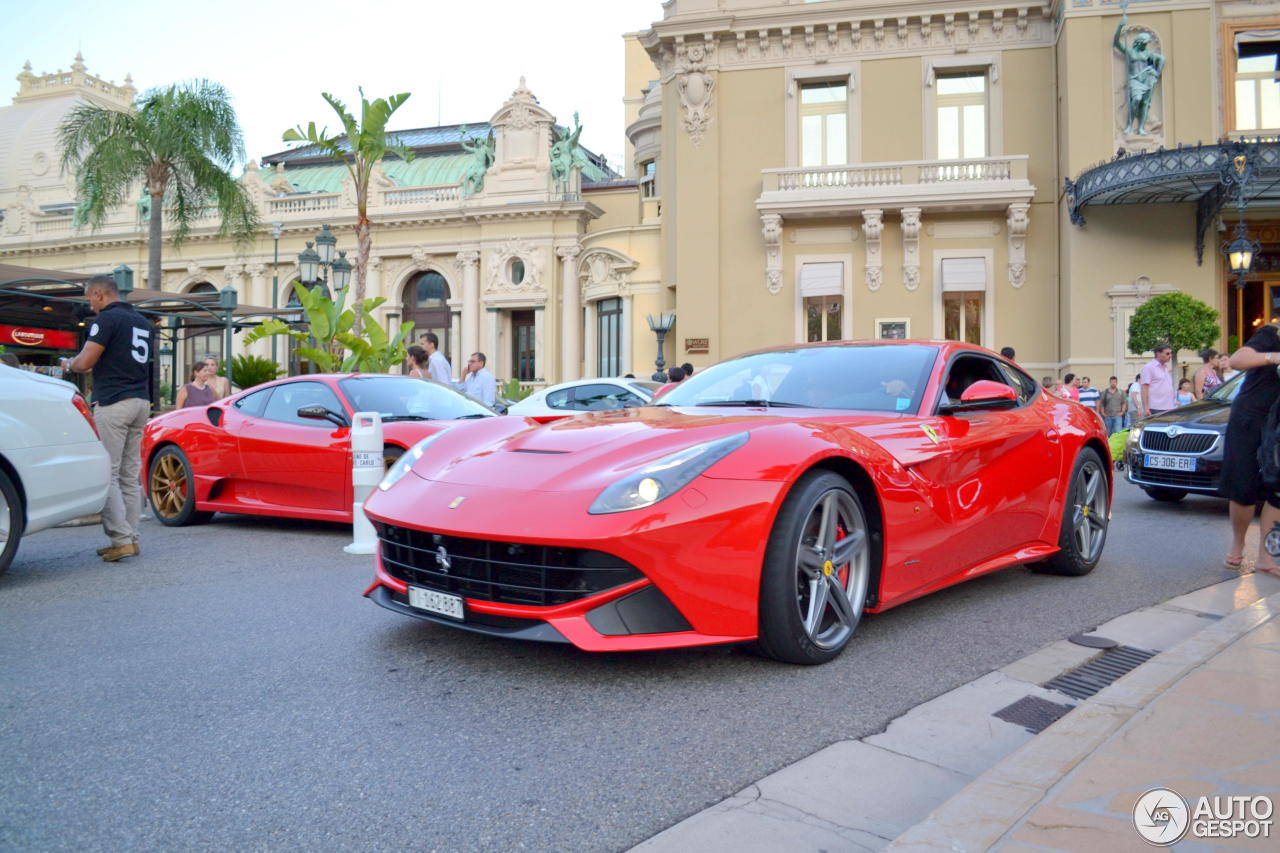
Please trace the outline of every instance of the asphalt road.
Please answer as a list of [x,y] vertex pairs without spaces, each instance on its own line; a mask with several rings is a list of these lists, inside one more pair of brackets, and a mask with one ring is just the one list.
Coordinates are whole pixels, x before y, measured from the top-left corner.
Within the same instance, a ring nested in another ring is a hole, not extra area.
[[780,665],[731,648],[597,656],[566,648],[493,639],[400,617],[359,597],[371,578],[371,560],[343,554],[349,533],[333,525],[219,515],[210,525],[174,530],[146,521],[142,556],[111,565],[99,562],[92,550],[105,543],[99,528],[57,529],[24,539],[13,567],[0,578],[0,850],[621,850],[833,741],[872,734],[915,705],[1055,641],[1121,614],[1233,576],[1219,566],[1227,541],[1225,503],[1204,498],[1160,505],[1121,483],[1107,550],[1097,571],[1085,578],[1044,577],[1016,567],[865,620],[850,648],[834,663],[814,669]]

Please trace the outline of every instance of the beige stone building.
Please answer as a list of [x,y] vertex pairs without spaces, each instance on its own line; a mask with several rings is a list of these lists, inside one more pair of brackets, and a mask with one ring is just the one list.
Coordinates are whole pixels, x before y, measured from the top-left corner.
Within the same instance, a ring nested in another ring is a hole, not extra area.
[[[1154,293],[1182,290],[1222,312],[1222,347],[1280,311],[1280,229],[1273,220],[1280,146],[1271,141],[1249,148],[1248,231],[1262,245],[1252,272],[1237,289],[1218,249],[1231,238],[1237,210],[1220,177],[1232,154],[1220,141],[1280,134],[1280,2],[1135,0],[1126,6],[1100,0],[1062,0],[1036,5],[947,2],[668,0],[660,22],[640,22],[625,43],[628,177],[619,179],[589,155],[567,182],[554,180],[549,159],[558,124],[522,83],[476,132],[494,131],[497,159],[475,193],[462,182],[469,156],[454,127],[401,132],[420,154],[413,163],[388,162],[374,193],[370,293],[386,296],[385,321],[410,320],[444,334],[455,370],[467,351],[485,350],[497,375],[540,385],[582,375],[652,371],[655,339],[646,318],[674,310],[665,361],[701,365],[762,345],[838,338],[949,337],[1014,349],[1034,374],[1134,375],[1146,357],[1127,351],[1127,323],[1134,309]],[[13,107],[0,108],[0,261],[81,271],[128,263],[142,275],[146,254],[138,212],[126,209],[97,234],[72,230],[70,183],[57,173],[51,134],[66,103],[81,96],[124,105],[133,92],[90,77],[79,62],[68,75],[22,75]],[[245,176],[267,223],[280,222],[277,302],[286,299],[297,254],[325,222],[351,250],[352,196],[337,167],[294,150],[250,164]],[[274,244],[268,229],[248,252],[216,239],[211,226],[165,259],[166,290],[236,287],[242,302],[271,305]]]

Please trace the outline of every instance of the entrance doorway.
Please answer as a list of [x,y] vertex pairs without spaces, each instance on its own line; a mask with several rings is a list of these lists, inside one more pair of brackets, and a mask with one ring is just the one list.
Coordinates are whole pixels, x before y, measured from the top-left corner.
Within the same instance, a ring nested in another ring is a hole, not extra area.
[[512,362],[514,378],[522,382],[534,381],[537,377],[535,344],[536,340],[535,312],[531,310],[511,311],[512,335]]
[[449,287],[444,277],[436,271],[426,271],[407,282],[402,301],[402,316],[404,320],[412,322],[414,327],[409,340],[414,344],[423,333],[434,332],[438,337],[440,351],[447,356],[451,351],[451,313],[447,301],[450,297]]

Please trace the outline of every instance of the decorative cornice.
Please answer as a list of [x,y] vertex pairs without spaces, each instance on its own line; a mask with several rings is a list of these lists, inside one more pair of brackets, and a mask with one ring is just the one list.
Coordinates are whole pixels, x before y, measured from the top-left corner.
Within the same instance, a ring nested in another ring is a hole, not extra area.
[[1043,3],[979,4],[966,8],[956,3],[919,4],[933,8],[903,9],[901,5],[860,6],[831,3],[777,7],[731,15],[683,16],[656,24],[654,28],[639,36],[665,83],[686,71],[686,55],[695,43],[705,55],[706,71],[827,62],[839,58],[876,58],[885,56],[964,53],[971,50],[1050,46],[1055,38],[1054,16],[1057,0]]

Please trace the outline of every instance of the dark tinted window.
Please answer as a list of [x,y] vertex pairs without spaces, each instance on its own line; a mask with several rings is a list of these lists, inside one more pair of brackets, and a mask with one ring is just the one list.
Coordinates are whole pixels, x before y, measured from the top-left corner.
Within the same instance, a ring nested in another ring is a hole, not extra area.
[[625,407],[642,405],[644,401],[636,394],[619,386],[608,384],[591,384],[572,388],[574,400],[572,408],[585,411],[599,411],[620,409]]
[[339,381],[339,387],[355,412],[378,412],[383,420],[446,419],[492,415],[493,411],[455,390],[438,383],[405,376],[384,376],[374,375],[348,378]]
[[283,422],[302,424],[330,429],[334,426],[331,422],[298,417],[297,409],[308,406],[322,406],[331,411],[345,415],[345,411],[334,392],[323,383],[311,381],[299,381],[276,386],[262,415],[265,419]]
[[986,380],[1008,385],[1020,392],[1019,386],[991,359],[983,356],[962,354],[954,358],[948,368],[939,405],[949,402],[959,402],[965,389],[977,381]]
[[936,347],[916,344],[871,344],[806,347],[752,354],[729,360],[698,372],[658,399],[657,406],[735,406],[763,400],[772,405],[850,410],[913,412],[918,410],[922,393],[937,355]]
[[547,407],[555,409],[564,409],[571,408],[571,400],[570,389],[561,389],[547,394],[544,402]]
[[270,394],[273,389],[269,388],[251,393],[242,397],[235,402],[234,407],[243,414],[250,416],[259,416]]

